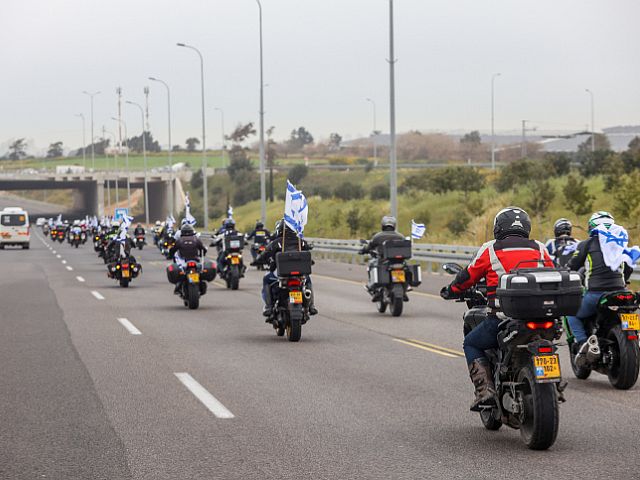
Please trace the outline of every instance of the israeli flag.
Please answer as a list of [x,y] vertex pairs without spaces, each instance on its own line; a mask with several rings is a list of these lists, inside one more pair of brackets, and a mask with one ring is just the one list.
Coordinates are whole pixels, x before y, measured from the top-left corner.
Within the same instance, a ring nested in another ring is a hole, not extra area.
[[129,227],[134,219],[134,217],[126,215],[125,214],[122,218],[122,223],[118,234],[117,241],[122,244],[125,242],[127,236],[127,232]]
[[308,215],[308,203],[302,191],[296,189],[288,179],[287,185],[284,219],[285,223],[301,237],[303,236],[304,227],[307,223]]
[[418,223],[417,223],[413,220],[412,219],[411,234],[413,239],[421,239],[424,235],[426,231],[426,228],[424,224]]
[[190,211],[190,202],[189,193],[187,192],[185,196],[185,220],[187,224],[194,226],[196,225],[196,220],[192,215]]
[[618,270],[623,262],[632,267],[640,260],[640,247],[636,246],[628,248],[628,232],[623,227],[613,223],[608,229],[601,227],[592,231],[592,235],[597,233],[605,264],[614,272]]
[[231,206],[229,206],[227,212],[227,218],[233,218],[233,207]]

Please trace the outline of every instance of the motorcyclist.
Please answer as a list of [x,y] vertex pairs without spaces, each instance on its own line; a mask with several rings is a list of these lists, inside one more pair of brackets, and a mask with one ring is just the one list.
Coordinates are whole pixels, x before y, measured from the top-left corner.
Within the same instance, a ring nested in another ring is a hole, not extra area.
[[[596,315],[598,302],[603,295],[609,292],[624,289],[627,281],[633,272],[633,268],[624,262],[615,270],[606,263],[599,239],[598,229],[609,230],[614,223],[614,217],[606,211],[598,211],[591,216],[588,222],[589,239],[583,241],[578,244],[576,249],[568,264],[569,268],[574,271],[584,268],[584,282],[586,290],[579,310],[576,315],[567,317],[568,322],[575,339],[573,347],[577,356],[586,355],[588,349],[587,334],[584,327],[584,320]],[[592,357],[592,361],[597,359]]]
[[529,238],[531,230],[531,221],[529,215],[521,208],[512,206],[499,211],[494,220],[494,240],[484,244],[467,267],[458,273],[452,283],[441,290],[441,296],[447,299],[454,298],[463,291],[468,290],[484,278],[486,279],[489,314],[485,320],[465,337],[463,347],[472,382],[475,388],[475,400],[471,406],[471,411],[478,411],[484,406],[494,405],[496,393],[491,370],[485,351],[499,346],[497,338],[499,321],[497,314],[499,310],[496,304],[496,292],[500,276],[510,271],[525,261],[530,268],[536,266],[536,262],[542,261],[546,267],[554,267],[553,263],[543,244]]
[[137,236],[142,235],[142,236],[146,235],[146,232],[144,228],[141,224],[142,223],[138,223],[134,230],[134,236]]
[[[192,225],[186,223],[180,230],[181,234],[179,239],[170,250],[169,254],[173,259],[181,268],[185,266],[187,261],[193,260],[194,261],[200,262],[202,257],[207,253],[207,249],[202,242],[196,235],[195,231]],[[181,282],[178,282],[175,287],[174,292],[176,294],[180,294]]]
[[397,222],[395,217],[391,216],[383,216],[381,220],[381,231],[375,234],[369,242],[360,250],[359,254],[371,254],[368,266],[368,283],[366,287],[369,292],[373,294],[373,285],[370,272],[377,266],[383,254],[383,244],[388,240],[401,240],[405,237],[400,233],[396,231]]
[[[262,221],[258,220],[255,225],[254,229],[246,236],[246,241],[254,240],[254,246],[259,245],[266,245],[269,241],[270,234],[269,230],[264,227],[264,223]],[[252,246],[251,250],[251,254],[254,262],[257,257],[257,249]]]
[[218,253],[217,262],[218,266],[218,270],[221,271],[224,269],[226,261],[225,257],[224,242],[225,237],[229,235],[239,235],[239,232],[235,228],[236,224],[234,218],[228,218],[224,220],[222,227],[218,231],[216,237],[214,237],[210,246],[216,246]]
[[[278,279],[275,272],[276,268],[275,257],[278,252],[289,251],[306,251],[311,250],[310,246],[305,240],[298,237],[297,233],[288,226],[284,220],[279,220],[276,225],[273,235],[273,240],[266,246],[265,251],[261,253],[251,265],[256,266],[259,264],[269,264],[269,271],[264,275],[263,280],[262,297],[265,304],[263,310],[263,314],[267,319],[267,323],[273,312],[273,305],[274,289],[277,288]],[[314,297],[313,293],[309,302],[309,315],[316,315],[318,311],[313,301]],[[312,285],[310,277],[307,277],[307,287],[312,291]]]
[[557,266],[564,267],[566,266],[573,253],[578,242],[575,238],[572,237],[572,225],[571,221],[565,218],[559,218],[554,224],[554,236],[555,238],[548,240],[545,246],[551,258],[553,259]]

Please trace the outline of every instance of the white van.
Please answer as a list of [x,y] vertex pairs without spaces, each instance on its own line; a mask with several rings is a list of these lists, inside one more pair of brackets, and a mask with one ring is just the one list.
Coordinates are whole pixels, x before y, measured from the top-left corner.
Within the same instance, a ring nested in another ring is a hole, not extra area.
[[0,211],[0,249],[4,249],[6,245],[19,245],[24,249],[28,249],[30,245],[30,230],[28,213],[24,209],[17,207],[8,207]]

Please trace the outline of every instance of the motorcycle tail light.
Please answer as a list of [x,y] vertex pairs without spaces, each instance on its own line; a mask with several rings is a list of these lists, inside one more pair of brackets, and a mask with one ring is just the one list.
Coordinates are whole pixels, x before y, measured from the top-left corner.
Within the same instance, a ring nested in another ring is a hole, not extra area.
[[187,263],[187,267],[191,268],[195,268],[196,266],[196,262],[191,261]]
[[547,321],[545,322],[527,322],[526,324],[527,328],[532,329],[530,330],[546,329],[544,330],[549,329],[553,327],[555,322],[551,321]]
[[638,340],[638,336],[635,334],[631,334],[627,335],[628,340]]
[[297,272],[291,272],[291,275],[300,275],[300,273],[296,271]]
[[301,286],[301,282],[302,283],[300,279],[289,279],[287,282],[287,286],[292,287],[297,286]]
[[541,346],[538,348],[538,352],[541,353],[546,354],[553,353],[553,348],[550,346]]
[[127,269],[128,267],[129,269],[129,265],[127,264],[123,264],[122,267],[123,268]]

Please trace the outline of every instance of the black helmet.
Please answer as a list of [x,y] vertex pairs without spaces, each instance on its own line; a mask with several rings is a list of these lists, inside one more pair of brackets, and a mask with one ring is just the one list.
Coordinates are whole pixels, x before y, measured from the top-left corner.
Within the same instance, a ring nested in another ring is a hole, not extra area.
[[571,221],[565,218],[559,218],[554,224],[554,235],[556,238],[562,236],[570,236],[572,232],[572,225]]
[[395,231],[396,229],[397,222],[395,217],[391,216],[383,216],[381,222],[381,226],[383,231]]
[[180,233],[181,231],[181,236],[191,236],[195,234],[195,231],[192,225],[188,224],[186,224],[181,227]]
[[283,233],[283,229],[285,224],[284,219],[280,219],[275,223],[274,232],[275,236],[284,234]]
[[519,236],[529,238],[531,230],[531,221],[529,216],[526,211],[518,207],[512,206],[499,211],[494,220],[494,238],[497,240],[501,240],[509,236]]
[[255,225],[256,230],[257,229],[261,229],[264,228],[264,225],[262,221],[258,220]]

